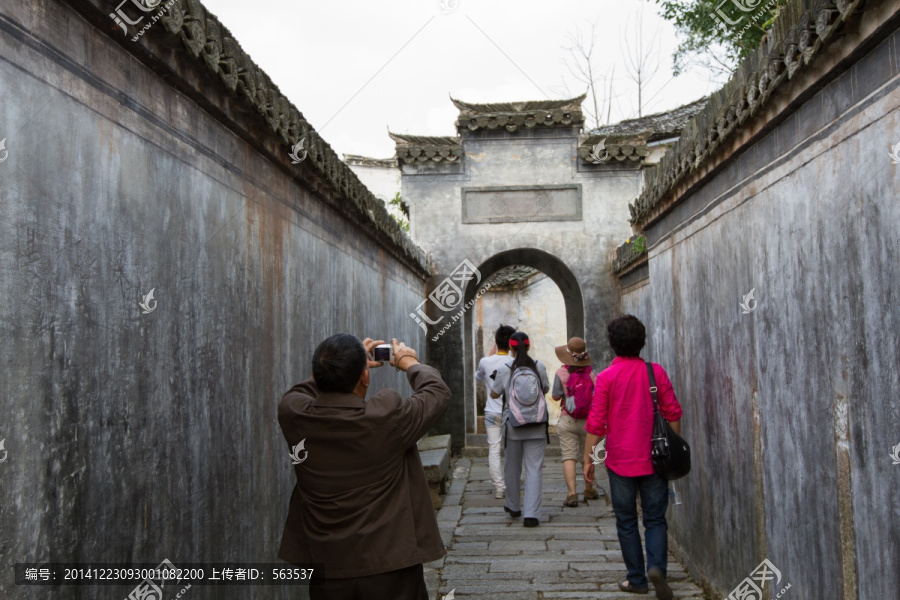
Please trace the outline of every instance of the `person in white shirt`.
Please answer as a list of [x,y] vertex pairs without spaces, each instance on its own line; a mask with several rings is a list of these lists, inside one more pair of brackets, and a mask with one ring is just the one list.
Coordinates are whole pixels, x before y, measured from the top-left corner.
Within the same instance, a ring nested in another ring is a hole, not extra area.
[[487,378],[509,360],[509,339],[516,329],[507,325],[500,325],[495,334],[495,345],[490,355],[480,359],[475,375],[476,382],[485,382],[488,391],[485,409],[485,424],[489,447],[489,469],[495,492],[495,498],[500,499],[505,498],[505,486],[503,470],[501,464],[501,426],[504,403],[503,397],[497,398],[492,398],[490,392],[490,382]]

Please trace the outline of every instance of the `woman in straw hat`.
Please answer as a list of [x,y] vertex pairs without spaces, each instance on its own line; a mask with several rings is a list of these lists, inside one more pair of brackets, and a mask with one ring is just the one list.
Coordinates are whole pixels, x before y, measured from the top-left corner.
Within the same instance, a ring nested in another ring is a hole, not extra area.
[[[596,376],[592,371],[592,360],[587,351],[584,339],[572,336],[566,344],[555,348],[556,355],[562,364],[556,373],[552,390],[552,397],[560,402],[561,412],[558,424],[558,428],[567,494],[564,506],[571,507],[578,507],[578,496],[576,492],[576,460],[583,455],[586,434],[585,425],[593,392],[593,386]],[[585,501],[599,498],[599,494],[591,484],[586,483],[583,494]]]

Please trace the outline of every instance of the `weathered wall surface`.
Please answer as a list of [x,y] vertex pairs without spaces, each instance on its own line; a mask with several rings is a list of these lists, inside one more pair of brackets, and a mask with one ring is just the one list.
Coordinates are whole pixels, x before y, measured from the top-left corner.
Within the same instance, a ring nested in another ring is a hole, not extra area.
[[[900,583],[900,507],[896,500],[900,471],[888,455],[900,439],[900,406],[896,399],[900,378],[900,304],[896,295],[900,278],[900,168],[887,156],[900,128],[899,33],[895,32],[869,53],[862,53],[842,75],[790,109],[781,122],[645,230],[650,244],[649,285],[624,293],[623,310],[644,319],[649,333],[648,357],[666,366],[685,410],[684,431],[693,448],[694,472],[677,486],[685,504],[670,510],[670,526],[692,569],[714,589],[727,595],[766,557],[782,572],[783,580],[771,593],[790,582],[792,598],[873,600],[896,596]],[[747,315],[738,305],[752,288],[757,303]]]
[[[397,306],[415,305],[424,294],[424,273],[383,235],[381,244],[350,216],[352,209],[338,210],[322,200],[343,201],[306,162],[292,168],[248,143],[66,5],[56,2],[11,2],[0,7],[0,133],[10,154],[0,165],[0,403],[0,435],[9,454],[0,471],[0,597],[20,599],[126,597],[130,587],[15,587],[11,565],[31,561],[116,562],[275,562],[294,475],[276,417],[276,405],[290,385],[308,376],[312,350],[321,339],[342,330],[361,336],[396,336],[423,350],[423,332]],[[193,587],[190,598],[294,598],[305,595],[296,587]],[[391,368],[375,373],[372,385],[410,389]],[[267,132],[264,119],[253,111],[235,117],[258,131]],[[194,74],[210,95],[226,95],[216,79],[202,80],[202,71]],[[155,310],[144,315],[138,303],[153,288]],[[144,38],[170,43],[159,22]],[[171,58],[187,56],[180,40],[171,35]]]

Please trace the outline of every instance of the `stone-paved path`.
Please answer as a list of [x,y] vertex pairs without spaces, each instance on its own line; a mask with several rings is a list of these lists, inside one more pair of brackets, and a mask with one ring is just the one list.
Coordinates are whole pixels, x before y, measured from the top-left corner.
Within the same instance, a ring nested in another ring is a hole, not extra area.
[[[626,572],[617,541],[614,516],[608,502],[607,477],[600,475],[601,498],[585,505],[581,500],[577,508],[562,508],[566,493],[560,457],[545,458],[543,482],[543,511],[540,527],[524,529],[521,518],[512,520],[503,510],[503,500],[494,499],[486,458],[459,458],[453,469],[453,478],[442,507],[438,513],[438,521],[448,554],[443,560],[426,565],[426,577],[432,599],[440,600],[453,589],[458,599],[516,600],[561,599],[620,599],[655,598],[652,585],[649,597],[621,592],[615,582],[624,580]],[[703,592],[689,578],[683,567],[670,555],[668,579],[677,599],[703,599]],[[578,491],[580,500],[583,487],[579,473]]]

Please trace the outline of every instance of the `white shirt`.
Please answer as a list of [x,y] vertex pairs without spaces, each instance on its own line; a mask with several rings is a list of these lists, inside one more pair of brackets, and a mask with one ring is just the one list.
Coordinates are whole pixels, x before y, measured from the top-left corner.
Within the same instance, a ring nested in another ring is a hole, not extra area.
[[485,407],[485,412],[501,414],[503,409],[502,398],[491,398],[490,394],[492,382],[489,378],[492,373],[511,360],[511,357],[507,354],[498,354],[500,353],[482,358],[479,362],[475,375],[476,381],[480,382],[485,381],[487,388],[487,401]]

